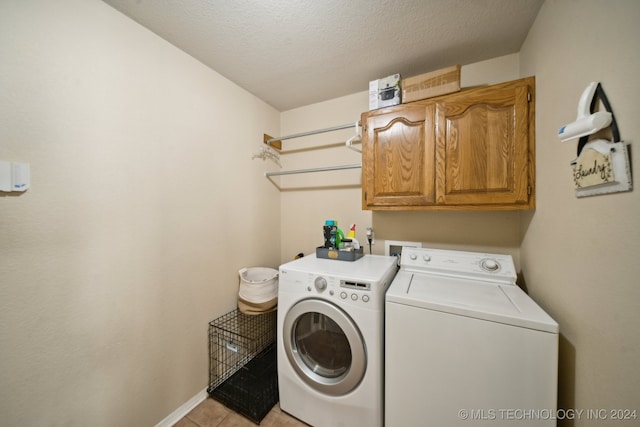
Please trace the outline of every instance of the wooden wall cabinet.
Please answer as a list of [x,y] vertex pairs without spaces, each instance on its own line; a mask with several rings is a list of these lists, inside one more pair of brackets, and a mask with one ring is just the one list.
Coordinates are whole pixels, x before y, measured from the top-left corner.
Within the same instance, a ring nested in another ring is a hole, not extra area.
[[363,129],[362,209],[378,210],[507,209],[535,209],[535,79],[531,77],[487,87],[467,90],[454,94],[363,113],[361,119]]

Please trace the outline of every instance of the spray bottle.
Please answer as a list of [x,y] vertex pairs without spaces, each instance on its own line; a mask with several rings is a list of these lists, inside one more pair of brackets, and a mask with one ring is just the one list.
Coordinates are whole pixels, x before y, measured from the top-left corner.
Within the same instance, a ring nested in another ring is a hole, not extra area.
[[350,229],[348,233],[348,238],[352,240],[353,244],[353,248],[357,251],[360,247],[359,243],[355,236],[356,234],[356,224],[351,224]]

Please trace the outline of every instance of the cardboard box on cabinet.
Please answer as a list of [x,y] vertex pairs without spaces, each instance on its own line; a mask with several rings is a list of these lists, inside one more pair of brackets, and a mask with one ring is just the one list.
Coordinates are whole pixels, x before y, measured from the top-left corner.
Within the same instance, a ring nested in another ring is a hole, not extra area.
[[406,103],[460,91],[460,65],[456,65],[447,68],[407,78],[402,81],[402,103]]

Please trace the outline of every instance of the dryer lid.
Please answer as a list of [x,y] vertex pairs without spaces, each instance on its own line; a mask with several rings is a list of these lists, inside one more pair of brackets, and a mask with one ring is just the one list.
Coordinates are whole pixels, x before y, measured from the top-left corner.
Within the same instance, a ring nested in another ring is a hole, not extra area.
[[400,271],[391,285],[386,295],[387,301],[422,308],[491,321],[553,333],[558,333],[560,326],[546,313],[525,293],[518,286],[511,284],[505,284],[459,278]]

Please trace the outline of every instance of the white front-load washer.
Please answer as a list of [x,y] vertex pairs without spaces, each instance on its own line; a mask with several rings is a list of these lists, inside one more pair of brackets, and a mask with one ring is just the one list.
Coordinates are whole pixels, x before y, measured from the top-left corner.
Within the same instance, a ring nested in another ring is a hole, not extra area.
[[384,294],[397,271],[397,259],[393,256],[367,255],[355,261],[348,261],[325,259],[310,255],[280,266],[277,323],[277,352],[279,397],[282,410],[315,427],[336,427],[383,426]]
[[385,356],[385,422],[387,427],[438,426],[555,426],[557,402],[558,324],[535,303],[516,283],[516,272],[511,256],[503,255],[404,247],[402,251],[400,270],[386,293]]

